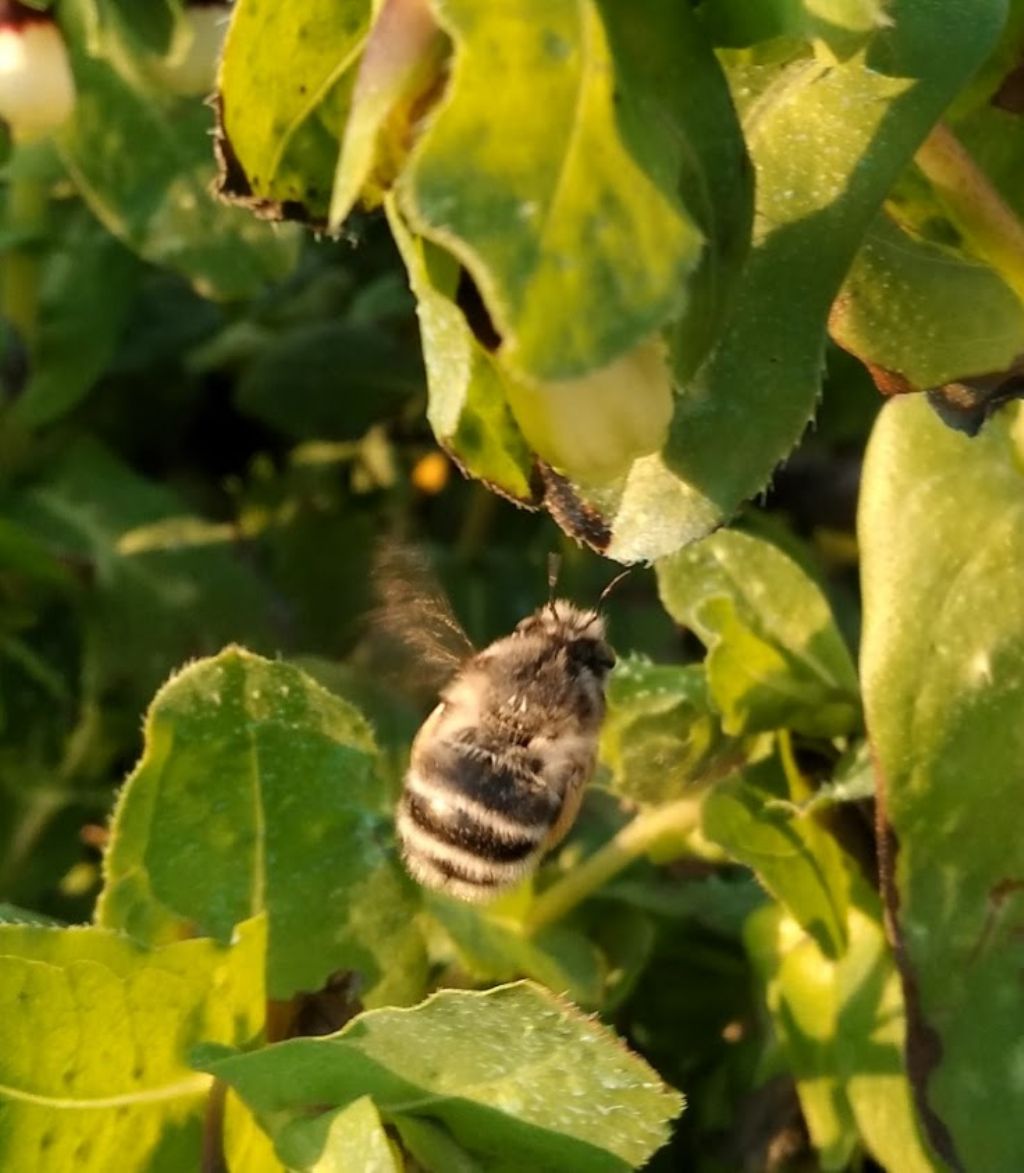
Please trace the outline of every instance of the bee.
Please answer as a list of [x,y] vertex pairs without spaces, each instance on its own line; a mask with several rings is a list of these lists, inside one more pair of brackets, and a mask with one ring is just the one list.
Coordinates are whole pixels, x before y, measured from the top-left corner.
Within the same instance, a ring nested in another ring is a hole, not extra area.
[[[417,632],[409,634],[423,646],[428,629],[441,627],[449,637],[457,634],[464,650],[436,705],[415,737],[395,821],[406,869],[422,885],[463,901],[482,902],[519,883],[568,832],[576,818],[586,784],[595,768],[598,736],[605,711],[605,682],[615,660],[601,612],[553,598],[519,623],[512,633],[475,652],[437,592],[431,592],[420,606]],[[411,593],[399,611],[412,618]],[[435,642],[432,650],[435,660],[442,657]]]

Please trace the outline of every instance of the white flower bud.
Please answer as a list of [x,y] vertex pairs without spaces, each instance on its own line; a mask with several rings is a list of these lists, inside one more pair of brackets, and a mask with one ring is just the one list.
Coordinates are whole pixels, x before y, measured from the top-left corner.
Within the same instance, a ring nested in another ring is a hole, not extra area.
[[14,2],[0,0],[0,118],[8,124],[15,139],[23,140],[43,135],[59,127],[71,115],[75,100],[74,82],[63,37],[52,17]]

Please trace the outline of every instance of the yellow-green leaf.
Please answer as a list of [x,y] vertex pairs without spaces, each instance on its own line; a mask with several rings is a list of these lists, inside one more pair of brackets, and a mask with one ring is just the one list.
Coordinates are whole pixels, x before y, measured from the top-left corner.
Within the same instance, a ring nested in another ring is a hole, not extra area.
[[424,945],[414,920],[420,896],[396,859],[382,785],[374,770],[375,750],[370,729],[354,707],[326,692],[296,668],[232,648],[183,670],[158,693],[147,716],[145,753],[122,792],[115,815],[98,910],[99,922],[157,944],[197,931],[226,941],[238,921],[265,909],[268,919],[267,981],[271,996],[285,999],[300,990],[318,990],[336,969],[359,970],[368,1002],[411,1001],[423,993]]
[[415,1117],[441,1126],[491,1173],[565,1173],[616,1173],[640,1166],[667,1140],[667,1125],[682,1109],[682,1098],[665,1086],[643,1060],[629,1052],[608,1029],[530,982],[522,982],[481,993],[445,989],[413,1009],[365,1012],[335,1035],[317,1039],[297,1039],[247,1054],[228,1054],[224,1048],[206,1048],[196,1063],[233,1087],[282,1146],[282,1134],[297,1120],[350,1105],[368,1095],[384,1118]]
[[194,939],[150,951],[116,933],[97,928],[58,928],[0,925],[0,1136],[0,1165],[9,1170],[74,1170],[78,1173],[109,1173],[114,1170],[174,1173],[199,1167],[202,1149],[203,1115],[212,1080],[187,1067],[188,1048],[204,1041],[241,1046],[251,1044],[262,1027],[265,1005],[263,983],[265,927],[259,919],[240,927],[232,945]]
[[674,192],[677,175],[651,174],[620,134],[616,119],[616,64],[599,7],[593,0],[524,0],[514,5],[481,5],[472,0],[434,0],[437,17],[455,44],[448,90],[398,182],[399,202],[413,229],[454,253],[472,274],[503,337],[508,362],[527,377],[548,381],[575,377],[607,364],[646,337],[683,307],[686,279],[699,260],[703,237]]

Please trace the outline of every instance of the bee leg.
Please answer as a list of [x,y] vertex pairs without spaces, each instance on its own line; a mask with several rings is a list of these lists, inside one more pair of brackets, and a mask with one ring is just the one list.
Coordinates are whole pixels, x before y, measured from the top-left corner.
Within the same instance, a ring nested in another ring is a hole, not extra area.
[[576,821],[589,775],[589,770],[574,771],[567,780],[563,801],[557,817],[544,841],[543,851],[550,851],[563,840]]

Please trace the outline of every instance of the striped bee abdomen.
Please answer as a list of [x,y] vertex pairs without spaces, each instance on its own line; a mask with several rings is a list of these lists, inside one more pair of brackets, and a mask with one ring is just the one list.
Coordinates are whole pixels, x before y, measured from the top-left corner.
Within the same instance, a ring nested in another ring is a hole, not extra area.
[[482,901],[517,883],[534,865],[561,807],[560,797],[544,786],[522,756],[507,754],[499,757],[472,743],[436,738],[415,748],[397,818],[397,828],[408,870],[420,883],[465,900]]

